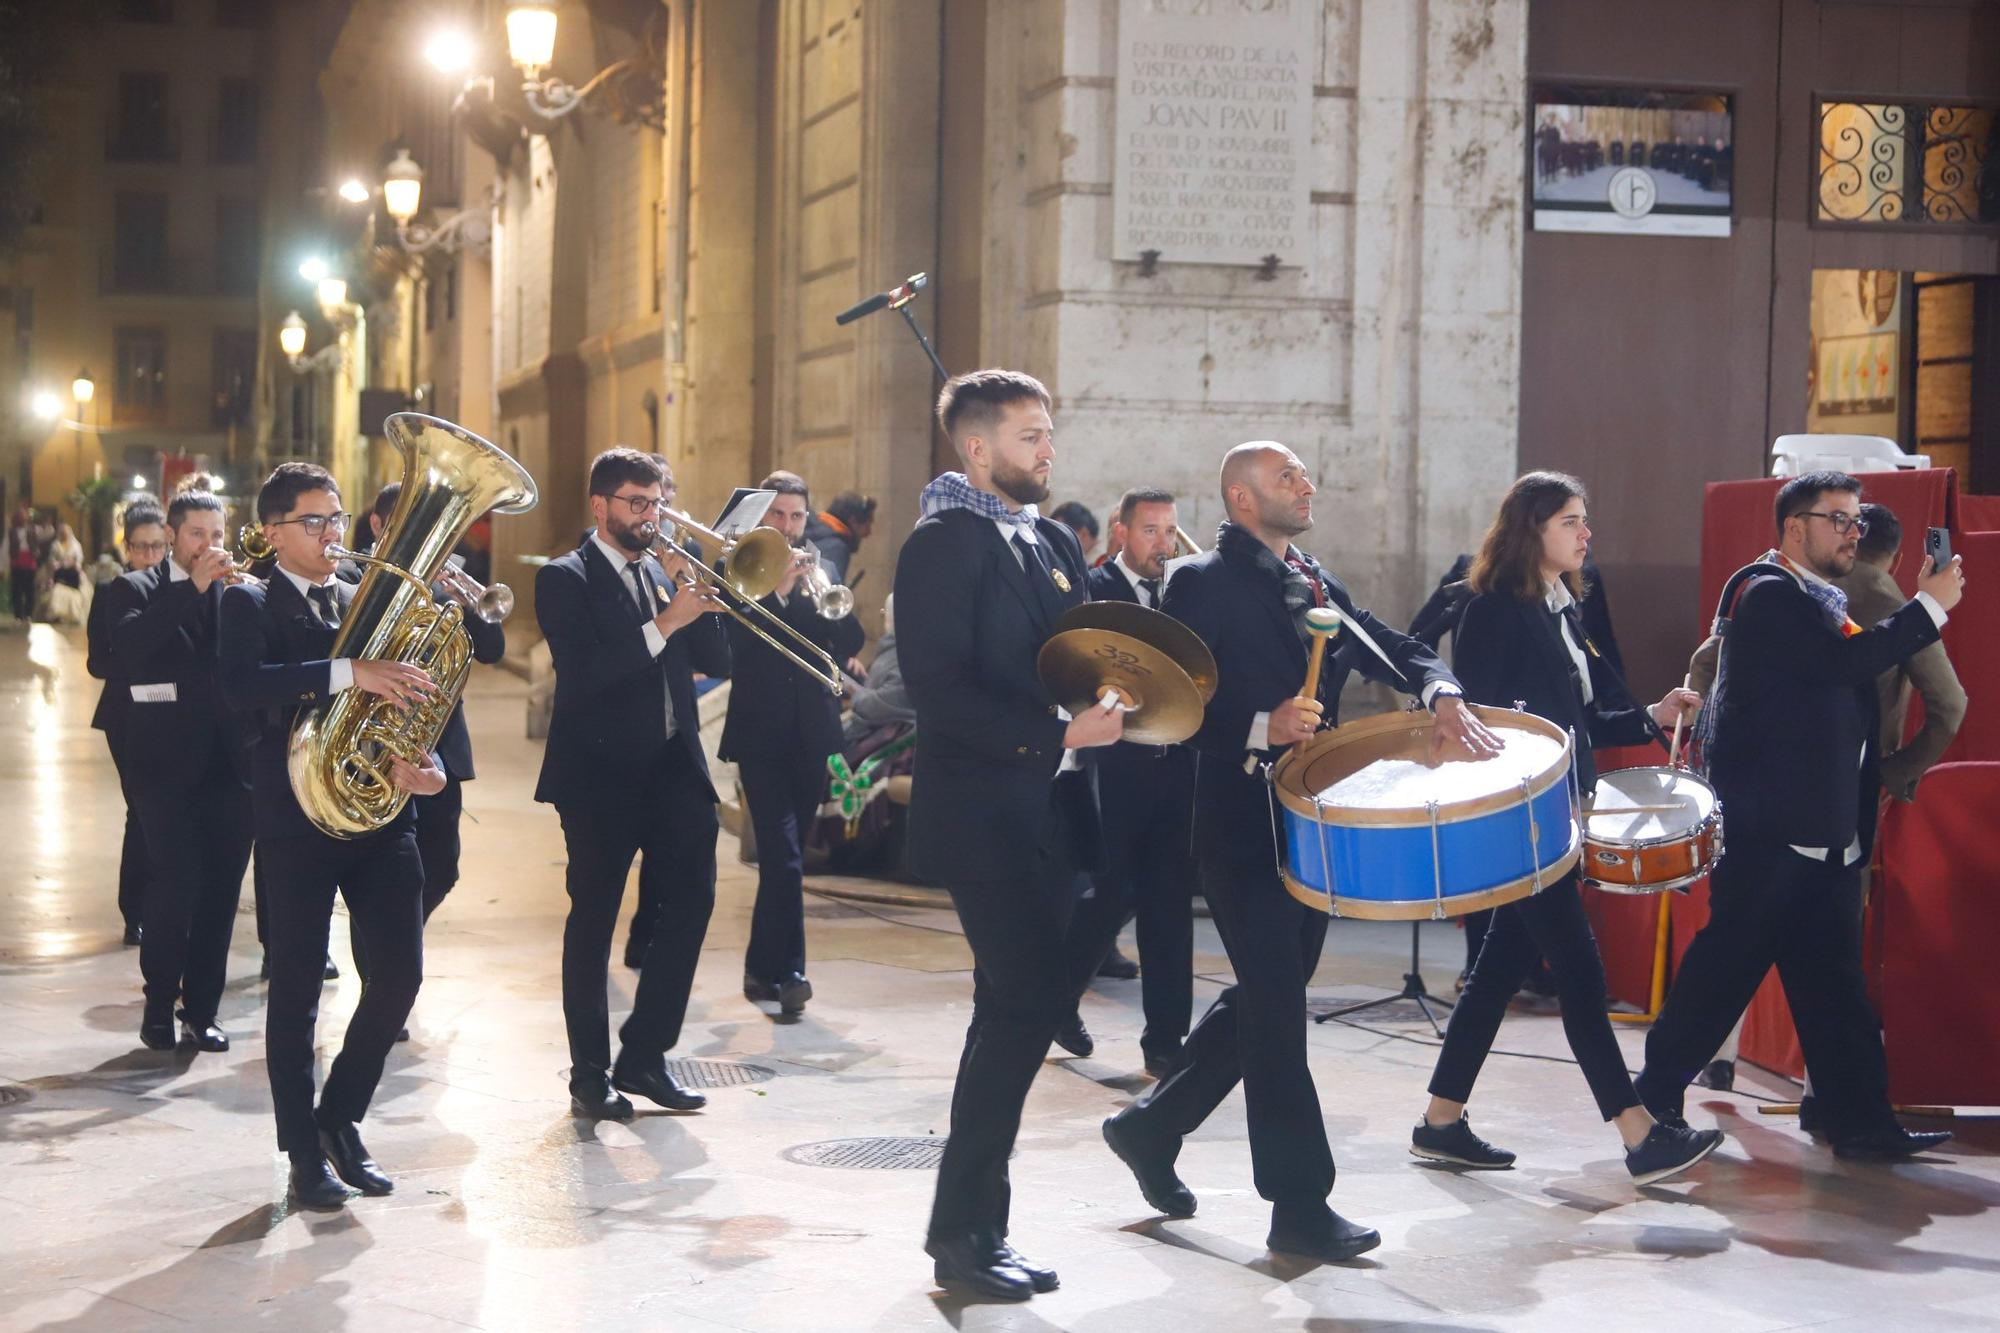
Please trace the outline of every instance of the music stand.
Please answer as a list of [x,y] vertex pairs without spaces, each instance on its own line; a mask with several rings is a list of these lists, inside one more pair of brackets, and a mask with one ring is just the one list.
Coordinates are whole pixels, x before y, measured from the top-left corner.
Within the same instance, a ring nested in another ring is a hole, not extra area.
[[1414,1001],[1437,1037],[1442,1038],[1443,1032],[1431,1007],[1434,1003],[1448,1012],[1455,1004],[1428,991],[1420,972],[1420,920],[1411,920],[1411,968],[1403,975],[1403,988],[1398,992],[1315,1015],[1314,1022],[1319,1024],[1373,1008],[1407,1000]]

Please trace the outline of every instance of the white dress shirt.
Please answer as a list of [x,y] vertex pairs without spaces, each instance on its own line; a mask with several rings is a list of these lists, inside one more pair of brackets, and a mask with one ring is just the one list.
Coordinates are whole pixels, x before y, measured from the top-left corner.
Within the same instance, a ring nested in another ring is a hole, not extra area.
[[1560,614],[1576,602],[1566,582],[1559,578],[1544,587],[1544,603],[1551,612],[1556,614],[1563,644],[1576,667],[1581,681],[1583,702],[1588,705],[1594,701],[1594,687],[1585,650],[1577,641],[1568,617]]
[[[1148,592],[1142,585],[1144,578],[1124,560],[1124,554],[1122,550],[1112,561],[1113,566],[1122,574],[1131,586],[1139,604],[1150,609],[1159,609],[1158,598],[1149,597]],[[1149,580],[1163,592],[1165,581],[1164,575],[1161,579]]]

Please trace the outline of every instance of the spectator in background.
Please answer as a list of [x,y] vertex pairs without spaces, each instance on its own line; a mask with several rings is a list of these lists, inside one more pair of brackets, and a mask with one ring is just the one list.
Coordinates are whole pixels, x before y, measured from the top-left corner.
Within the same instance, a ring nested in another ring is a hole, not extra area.
[[1100,541],[1101,531],[1099,522],[1087,507],[1076,501],[1068,501],[1058,506],[1047,516],[1063,523],[1073,531],[1082,549],[1086,565],[1093,565],[1099,562],[1097,550]]
[[873,497],[865,497],[853,491],[844,491],[835,496],[826,509],[810,516],[805,531],[805,540],[818,549],[823,564],[827,566],[837,584],[848,584],[849,565],[863,542],[871,534],[877,503]]
[[83,590],[83,553],[81,545],[69,524],[61,523],[43,564],[49,578],[45,619],[58,624],[84,625],[89,601]]
[[6,533],[12,614],[17,621],[25,622],[31,617],[34,609],[36,579],[39,563],[39,550],[31,511],[24,505],[17,508]]

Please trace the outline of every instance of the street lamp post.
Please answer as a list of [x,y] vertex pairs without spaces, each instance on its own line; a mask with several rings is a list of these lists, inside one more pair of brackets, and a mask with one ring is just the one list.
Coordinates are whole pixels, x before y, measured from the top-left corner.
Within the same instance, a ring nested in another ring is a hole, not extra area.
[[385,168],[382,190],[384,207],[396,224],[398,240],[407,253],[420,254],[436,249],[449,255],[466,246],[477,250],[491,242],[491,214],[504,198],[499,184],[488,186],[482,204],[462,210],[435,224],[426,224],[415,220],[422,207],[423,170],[405,148],[399,148],[395,159]]
[[[657,131],[664,130],[664,6],[651,17],[641,38],[643,53],[608,65],[579,86],[545,72],[552,66],[559,21],[557,4],[543,2],[508,4],[504,18],[509,60],[519,73],[521,95],[529,111],[546,126],[556,124],[601,92],[612,117],[622,122],[637,122]],[[424,51],[427,58],[444,73],[458,73],[471,63],[474,47],[464,35],[449,31],[433,38]],[[491,98],[495,81],[490,74],[468,77],[460,97],[480,88]]]

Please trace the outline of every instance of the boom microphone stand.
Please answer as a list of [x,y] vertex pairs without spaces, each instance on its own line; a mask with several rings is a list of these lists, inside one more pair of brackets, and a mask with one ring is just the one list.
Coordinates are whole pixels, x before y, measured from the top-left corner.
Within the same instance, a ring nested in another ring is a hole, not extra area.
[[928,275],[920,272],[908,278],[901,285],[870,297],[835,316],[835,323],[842,326],[885,308],[894,309],[900,314],[932,365],[940,384],[950,378],[909,307],[918,291],[927,285]]

